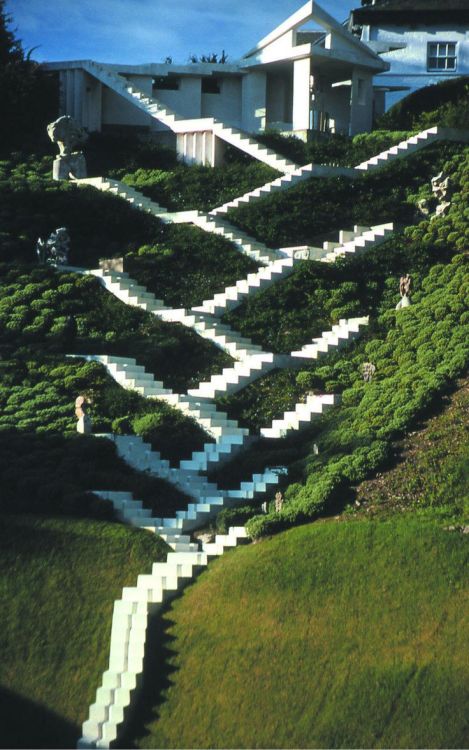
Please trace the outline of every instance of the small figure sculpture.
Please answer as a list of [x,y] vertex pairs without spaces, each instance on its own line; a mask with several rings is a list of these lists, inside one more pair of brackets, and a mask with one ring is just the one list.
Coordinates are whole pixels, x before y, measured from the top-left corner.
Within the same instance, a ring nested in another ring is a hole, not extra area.
[[363,378],[364,382],[371,382],[376,371],[376,366],[370,362],[365,362],[362,366],[362,370]]
[[406,274],[406,275],[400,277],[399,289],[401,298],[399,302],[396,306],[396,310],[398,310],[411,305],[411,300],[410,298],[412,286],[412,280],[410,275]]
[[282,509],[284,500],[283,501],[283,497],[282,492],[278,491],[275,495],[275,511],[276,513],[280,513]]
[[60,227],[53,232],[45,242],[42,238],[38,238],[36,245],[36,253],[40,264],[52,265],[54,266],[63,265],[67,265],[70,246],[70,239],[68,231],[65,227]]
[[431,179],[433,198],[420,200],[417,205],[419,210],[422,215],[427,216],[430,214],[432,209],[435,209],[434,217],[445,215],[448,211],[451,205],[451,198],[455,190],[451,176],[442,171]]
[[90,417],[87,412],[89,404],[85,396],[79,395],[75,402],[75,414],[78,420],[77,425],[77,432],[81,434],[91,434],[92,430],[92,422]]
[[88,136],[85,130],[79,127],[72,117],[68,116],[62,116],[47,126],[47,133],[52,142],[57,144],[59,148],[59,156],[54,160],[53,167],[53,179],[57,180],[72,179],[86,178],[86,163],[82,150],[74,151],[74,147],[80,145],[85,142]]

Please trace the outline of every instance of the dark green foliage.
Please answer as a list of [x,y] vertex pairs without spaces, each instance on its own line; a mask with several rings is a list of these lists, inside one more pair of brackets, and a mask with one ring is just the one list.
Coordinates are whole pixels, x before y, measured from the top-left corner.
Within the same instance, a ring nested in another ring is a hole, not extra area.
[[303,165],[309,163],[348,166],[354,166],[399,142],[409,137],[410,133],[401,131],[395,132],[387,130],[359,134],[353,137],[337,134],[330,134],[314,133],[312,139],[305,142],[294,136],[285,136],[273,131],[268,131],[263,134],[256,135],[256,140],[299,165]]
[[[10,358],[18,349],[23,360],[26,355],[33,358],[40,352],[65,353],[110,354],[133,357],[167,387],[183,391],[232,362],[230,358],[188,329],[176,324],[164,323],[144,311],[125,305],[103,289],[95,277],[64,273],[45,267],[18,266],[14,268],[0,265],[0,353],[4,349],[4,359]],[[70,316],[76,330],[76,336],[70,336]]]
[[223,238],[189,225],[165,225],[161,243],[143,245],[137,252],[126,255],[125,268],[133,278],[153,292],[157,298],[174,307],[189,307],[202,304],[203,300],[211,298],[215,293],[222,292],[226,286],[233,284],[251,272],[257,270],[257,263],[236,251],[231,243]]
[[266,165],[256,161],[246,164],[230,164],[214,168],[199,165],[189,166],[180,165],[168,171],[165,167],[152,168],[151,164],[145,164],[145,168],[139,168],[129,173],[129,169],[114,170],[113,175],[142,192],[156,202],[171,210],[196,209],[206,211],[239,196],[276,178],[278,173]]
[[21,43],[10,28],[12,19],[5,11],[5,1],[1,0],[0,5],[0,99],[2,103],[2,115],[0,119],[0,154],[8,154],[12,149],[40,143],[43,148],[48,149],[48,141],[45,128],[48,122],[56,116],[58,107],[58,78],[53,74],[47,73],[36,63],[29,59],[29,54],[25,57]]
[[101,133],[93,132],[90,136],[84,148],[86,156],[88,175],[93,176],[108,176],[141,169],[152,170],[166,170],[175,168],[178,164],[177,157],[175,150],[152,141],[151,137],[144,138],[134,134],[128,134],[107,132]]
[[0,475],[2,479],[0,497],[0,513],[33,513],[41,515],[73,516],[103,519],[111,519],[114,515],[111,503],[92,494],[90,490],[107,490],[130,491],[158,514],[171,513],[187,506],[188,498],[173,486],[162,480],[133,471],[126,463],[117,457],[115,447],[110,440],[78,435],[40,434],[26,433],[13,429],[8,430],[0,429]]
[[167,406],[163,403],[159,407],[158,412],[135,417],[132,421],[133,430],[139,435],[164,457],[174,463],[178,463],[181,457],[186,458],[190,457],[192,453],[203,449],[204,444],[213,441],[194,420]]
[[378,127],[400,129],[423,129],[436,125],[457,128],[469,128],[468,84],[469,86],[469,76],[462,76],[419,89],[398,102],[379,118]]
[[224,534],[228,533],[229,528],[235,526],[244,526],[249,519],[259,512],[259,507],[256,505],[250,505],[231,508],[227,508],[223,510],[217,515],[216,522],[216,529],[217,533]]

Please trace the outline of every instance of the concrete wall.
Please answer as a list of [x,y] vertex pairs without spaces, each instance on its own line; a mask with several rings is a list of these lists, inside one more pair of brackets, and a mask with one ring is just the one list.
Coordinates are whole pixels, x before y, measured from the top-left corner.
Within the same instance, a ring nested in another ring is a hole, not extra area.
[[156,89],[152,92],[155,98],[164,103],[179,115],[189,118],[197,118],[201,117],[202,108],[201,77],[197,76],[179,77],[179,90],[162,90]]
[[369,73],[356,68],[353,73],[352,80],[350,103],[350,124],[349,135],[353,135],[371,130],[373,111],[373,81],[372,77]]
[[242,128],[249,132],[255,132],[265,130],[266,120],[267,88],[267,73],[257,72],[251,72],[242,78]]
[[350,114],[350,108],[351,86],[345,86],[330,89],[324,93],[322,98],[323,110],[328,114],[331,121],[330,126],[333,133],[349,134]]
[[201,117],[215,117],[228,124],[240,127],[242,118],[242,85],[241,78],[218,78],[221,93],[217,94],[201,93]]

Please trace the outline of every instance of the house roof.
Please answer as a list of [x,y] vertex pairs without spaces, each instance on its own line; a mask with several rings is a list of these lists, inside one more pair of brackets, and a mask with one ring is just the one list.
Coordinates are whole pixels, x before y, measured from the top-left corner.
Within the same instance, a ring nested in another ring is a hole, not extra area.
[[351,11],[350,21],[351,25],[372,25],[385,22],[400,23],[419,23],[423,25],[429,25],[435,22],[440,23],[444,21],[451,23],[457,22],[462,23],[469,23],[469,0],[376,0],[375,4],[361,7]]

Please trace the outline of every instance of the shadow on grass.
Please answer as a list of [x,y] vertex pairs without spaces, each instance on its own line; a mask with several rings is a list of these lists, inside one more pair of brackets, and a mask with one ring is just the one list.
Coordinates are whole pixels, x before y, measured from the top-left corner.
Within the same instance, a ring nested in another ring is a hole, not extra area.
[[178,668],[170,664],[170,660],[176,653],[171,647],[175,638],[168,632],[174,623],[168,616],[171,604],[158,612],[152,617],[149,624],[145,648],[143,680],[141,688],[118,740],[113,746],[119,748],[137,749],[139,740],[148,735],[147,725],[159,718],[159,708],[166,700],[166,692],[172,684],[171,677]]
[[75,748],[80,732],[77,726],[46,708],[5,688],[0,686],[0,721],[1,727],[0,748]]

